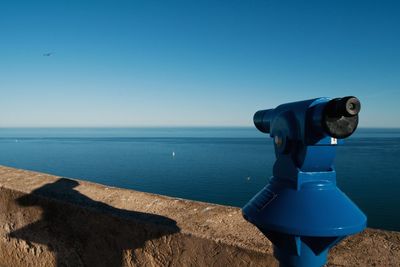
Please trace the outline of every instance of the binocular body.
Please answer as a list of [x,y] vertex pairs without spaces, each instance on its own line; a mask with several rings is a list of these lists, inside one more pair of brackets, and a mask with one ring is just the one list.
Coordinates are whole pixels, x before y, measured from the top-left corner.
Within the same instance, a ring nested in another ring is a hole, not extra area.
[[273,176],[270,180],[268,185],[264,188],[249,201],[242,210],[244,218],[258,227],[274,245],[274,254],[283,266],[321,266],[325,264],[329,249],[346,236],[359,232],[366,227],[366,217],[358,208],[336,185],[336,175],[334,164],[336,146],[342,143],[341,139],[350,136],[357,128],[360,103],[354,96],[334,99],[320,98],[280,105],[274,109],[259,111],[254,115],[254,123],[259,130],[265,133],[269,133],[274,142],[276,161],[273,168]]

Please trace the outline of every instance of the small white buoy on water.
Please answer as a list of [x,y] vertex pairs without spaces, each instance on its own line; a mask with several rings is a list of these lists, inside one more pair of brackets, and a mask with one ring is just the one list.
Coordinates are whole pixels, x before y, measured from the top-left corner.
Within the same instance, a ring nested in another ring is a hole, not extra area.
[[248,178],[247,176],[247,180],[250,180],[251,179],[250,175]]
[[172,157],[175,157],[175,152],[173,150],[172,155]]

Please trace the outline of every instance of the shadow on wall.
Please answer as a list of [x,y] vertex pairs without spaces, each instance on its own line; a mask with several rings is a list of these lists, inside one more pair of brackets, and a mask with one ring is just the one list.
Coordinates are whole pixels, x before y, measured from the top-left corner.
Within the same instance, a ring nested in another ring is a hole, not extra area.
[[56,254],[56,266],[122,266],[125,260],[134,264],[137,263],[133,250],[143,248],[146,241],[179,232],[175,221],[163,216],[118,209],[97,201],[93,200],[73,189],[80,184],[73,180],[62,178],[54,182],[37,189],[30,194],[17,199],[18,206],[38,206],[43,210],[42,219],[10,233],[10,237],[24,240],[29,243],[37,243],[45,245]]

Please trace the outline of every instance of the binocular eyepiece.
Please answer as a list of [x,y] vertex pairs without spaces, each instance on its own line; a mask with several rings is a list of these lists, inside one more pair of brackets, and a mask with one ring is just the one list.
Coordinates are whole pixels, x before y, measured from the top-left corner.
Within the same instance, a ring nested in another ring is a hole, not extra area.
[[[316,131],[320,131],[322,128],[323,133],[332,137],[341,139],[349,136],[356,130],[358,123],[358,114],[361,108],[361,104],[357,97],[351,96],[340,98],[335,98],[331,100],[323,98],[285,104],[281,105],[274,109],[262,110],[256,112],[253,119],[254,123],[258,130],[265,133],[270,133],[273,126],[274,119],[278,117],[281,113],[289,111],[295,113],[296,117],[301,119],[300,123],[304,123],[313,122],[309,124]],[[300,114],[304,114],[304,116],[298,115]]]

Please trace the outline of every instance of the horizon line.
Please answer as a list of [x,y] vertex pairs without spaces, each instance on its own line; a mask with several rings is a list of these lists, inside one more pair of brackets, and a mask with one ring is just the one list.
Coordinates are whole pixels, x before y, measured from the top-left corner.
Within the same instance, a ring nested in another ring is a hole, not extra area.
[[[0,126],[0,129],[124,129],[147,128],[252,128],[256,126],[240,125],[225,125],[221,126],[211,125],[174,125],[170,126],[162,125],[150,125],[146,126],[139,125],[135,126]],[[362,126],[356,128],[363,129],[400,129],[400,126],[395,127],[393,126]]]

